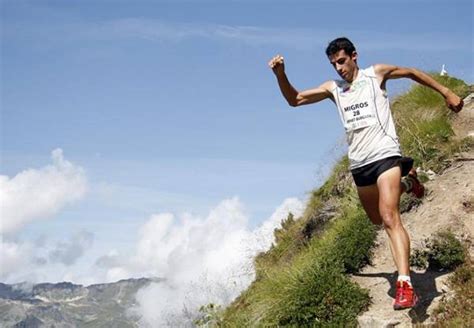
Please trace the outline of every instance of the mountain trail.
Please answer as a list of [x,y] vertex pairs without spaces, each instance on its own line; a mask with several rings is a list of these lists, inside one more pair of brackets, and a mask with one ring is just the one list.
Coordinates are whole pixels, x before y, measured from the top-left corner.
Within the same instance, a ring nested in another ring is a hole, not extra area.
[[[415,324],[428,325],[432,322],[430,316],[442,298],[452,293],[447,284],[448,278],[451,273],[425,270],[412,270],[411,276],[414,287],[421,298],[420,303],[416,308],[399,311],[393,311],[392,303],[395,292],[394,287],[397,276],[388,243],[386,233],[382,229],[378,232],[372,265],[366,267],[359,273],[352,276],[353,281],[357,282],[360,286],[369,290],[372,298],[372,306],[358,318],[360,327],[411,327]],[[459,237],[463,240],[471,241],[474,233],[474,149],[456,156],[451,166],[439,175],[435,175],[432,180],[425,184],[426,192],[422,204],[409,212],[402,214],[402,221],[410,236],[412,250],[421,247],[426,239],[439,231],[449,228]],[[465,107],[452,122],[456,137],[461,138],[468,136],[474,137],[474,93],[464,99]],[[474,253],[472,243],[469,251],[471,258]]]

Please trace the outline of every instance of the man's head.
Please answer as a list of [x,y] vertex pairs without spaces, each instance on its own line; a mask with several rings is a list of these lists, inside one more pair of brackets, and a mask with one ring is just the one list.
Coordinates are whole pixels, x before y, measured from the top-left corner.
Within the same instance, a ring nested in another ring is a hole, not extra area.
[[345,37],[341,37],[331,41],[326,49],[326,53],[331,63],[341,77],[348,82],[352,82],[354,79],[358,69],[357,62],[357,53],[355,47],[351,41]]

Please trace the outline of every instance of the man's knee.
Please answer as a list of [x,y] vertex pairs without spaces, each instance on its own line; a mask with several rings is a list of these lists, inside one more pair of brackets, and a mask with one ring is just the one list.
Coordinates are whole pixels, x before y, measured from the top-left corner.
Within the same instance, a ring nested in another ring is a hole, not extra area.
[[385,228],[391,229],[395,228],[401,224],[400,215],[398,209],[384,209],[380,208],[380,214]]

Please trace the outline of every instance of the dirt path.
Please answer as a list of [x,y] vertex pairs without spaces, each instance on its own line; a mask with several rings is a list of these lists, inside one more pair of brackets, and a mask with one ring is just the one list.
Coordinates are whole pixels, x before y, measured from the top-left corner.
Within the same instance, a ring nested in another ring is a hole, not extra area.
[[[435,177],[425,185],[427,193],[422,204],[415,209],[402,215],[402,220],[411,238],[412,248],[420,247],[425,239],[440,230],[451,228],[454,233],[464,239],[471,240],[474,234],[474,149],[469,152],[462,154],[453,165],[442,174]],[[381,230],[378,234],[376,248],[372,266],[367,266],[360,274],[353,276],[353,280],[363,287],[369,289],[373,302],[369,310],[358,318],[360,327],[411,327],[415,323],[429,324],[432,311],[436,308],[442,295],[449,291],[446,283],[449,276],[446,272],[418,271],[412,271],[412,280],[416,289],[421,297],[421,304],[415,309],[399,311],[393,311],[392,304],[396,274],[385,231]],[[466,106],[455,120],[453,126],[458,137],[474,136],[474,94],[470,94],[465,100]],[[472,246],[469,254],[474,254]]]

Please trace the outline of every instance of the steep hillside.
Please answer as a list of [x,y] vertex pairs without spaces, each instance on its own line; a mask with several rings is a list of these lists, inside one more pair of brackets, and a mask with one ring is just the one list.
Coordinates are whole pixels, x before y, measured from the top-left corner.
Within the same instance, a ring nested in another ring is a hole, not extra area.
[[[275,244],[268,252],[260,254],[255,260],[257,277],[253,284],[230,306],[223,311],[204,312],[203,319],[198,322],[204,326],[234,327],[301,326],[389,327],[400,324],[409,326],[413,323],[429,324],[431,311],[437,304],[440,295],[448,289],[446,272],[414,271],[414,281],[422,296],[421,306],[414,310],[394,312],[391,305],[392,301],[395,270],[386,240],[385,231],[375,229],[368,221],[359,204],[348,168],[347,157],[334,167],[332,174],[322,187],[313,191],[304,215],[300,218],[289,217],[275,233]],[[463,240],[471,240],[472,235],[473,177],[473,138],[466,137],[472,133],[472,96],[466,99],[467,105],[460,115],[453,114],[446,108],[442,97],[427,88],[414,86],[411,90],[393,101],[392,108],[404,153],[414,158],[416,166],[420,167],[420,178],[427,180],[427,195],[421,202],[409,197],[402,198],[403,219],[410,233],[414,247],[421,246],[427,237],[446,227],[451,227],[454,233]],[[469,86],[456,78],[432,76],[464,98],[469,94]]]

